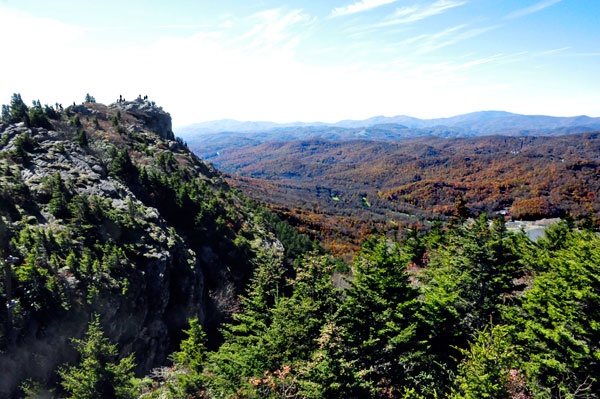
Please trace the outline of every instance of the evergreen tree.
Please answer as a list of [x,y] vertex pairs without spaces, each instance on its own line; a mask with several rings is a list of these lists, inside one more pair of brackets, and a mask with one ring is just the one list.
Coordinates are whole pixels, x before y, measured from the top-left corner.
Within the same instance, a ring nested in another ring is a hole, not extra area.
[[5,123],[10,123],[10,108],[8,105],[4,104],[3,103],[1,113],[0,122]]
[[121,151],[117,151],[113,146],[109,152],[109,156],[111,157],[111,165],[109,173],[113,176],[121,179],[125,179],[135,172],[137,175],[137,170],[132,161],[130,157],[129,153],[126,148],[122,149]]
[[[234,316],[234,323],[225,326],[224,333],[225,342],[216,353],[209,356],[208,373],[213,376],[209,381],[214,391],[235,394],[238,390],[260,382],[263,391],[275,395],[282,387],[273,387],[263,381],[272,379],[274,374],[278,375],[277,379],[289,391],[299,392],[302,384],[298,380],[303,378],[306,383],[306,368],[300,365],[310,363],[312,355],[318,346],[317,340],[321,334],[323,324],[332,317],[336,309],[339,298],[331,278],[335,266],[324,257],[312,255],[307,257],[297,265],[296,278],[289,281],[287,288],[282,285],[283,270],[281,264],[272,260],[262,263],[256,271],[248,295],[242,300],[243,311]],[[290,289],[294,289],[291,295],[286,294]]]
[[338,322],[342,329],[342,337],[345,347],[343,355],[347,364],[352,364],[354,381],[345,381],[340,385],[355,386],[355,391],[345,393],[362,397],[372,395],[376,392],[395,392],[411,380],[411,370],[418,359],[420,351],[417,336],[419,306],[418,291],[411,286],[406,270],[407,263],[398,245],[391,246],[385,239],[367,241],[354,265],[355,269],[349,288],[346,292],[346,300],[339,311]]
[[188,337],[180,342],[180,350],[171,355],[171,359],[178,368],[184,372],[177,374],[177,385],[171,387],[171,391],[175,394],[176,397],[193,398],[195,393],[203,389],[204,382],[204,378],[202,374],[206,359],[207,351],[205,347],[206,341],[206,336],[197,318],[189,319],[189,329],[183,331]]
[[[531,288],[523,293],[519,300],[519,306],[505,309],[503,317],[506,323],[515,327],[514,342],[523,348],[522,356],[527,375],[537,383],[535,389],[540,397],[576,397],[573,392],[579,392],[577,397],[586,398],[596,397],[600,392],[599,378],[600,370],[600,238],[592,233],[567,233],[559,249],[552,243],[544,242],[539,244],[542,249],[533,260],[541,265],[536,268],[542,271],[535,276]],[[543,249],[548,245],[555,247],[554,252]],[[558,226],[550,231],[562,231],[562,227]]]
[[48,205],[48,208],[51,214],[58,218],[64,218],[69,215],[69,211],[68,207],[70,194],[67,189],[61,176],[60,173],[57,172],[53,177],[50,182],[50,187],[52,196]]
[[11,98],[9,109],[9,116],[6,122],[13,123],[24,122],[28,127],[29,123],[29,119],[28,108],[23,101],[20,94],[14,93]]
[[58,120],[60,118],[60,114],[56,111],[58,110],[56,109],[51,106],[45,105],[44,108],[44,113],[48,119]]
[[28,117],[30,126],[35,127],[39,127],[48,129],[52,129],[52,125],[43,109],[39,101],[33,101],[33,106],[30,108]]
[[495,399],[518,398],[530,398],[531,396],[526,377],[519,369],[517,363],[517,354],[508,336],[509,326],[496,326],[490,325],[476,335],[475,340],[470,344],[468,349],[461,350],[465,358],[458,368],[458,374],[455,381],[455,385],[449,399],[475,399],[486,398]]
[[78,128],[82,127],[81,121],[80,120],[79,115],[75,115],[69,122],[69,124]]
[[241,300],[241,311],[233,315],[233,323],[225,324],[222,331],[224,342],[216,353],[211,354],[209,361],[210,366],[209,371],[215,375],[211,382],[212,386],[219,390],[235,393],[250,377],[269,369],[271,365],[268,360],[269,354],[264,352],[264,335],[270,323],[270,314],[269,310],[277,301],[279,297],[283,292],[283,282],[284,269],[280,260],[270,253],[266,252],[261,254],[253,277],[249,285],[248,292]]
[[79,365],[61,369],[58,373],[62,379],[61,384],[69,394],[68,399],[127,399],[135,397],[133,382],[133,370],[134,366],[133,355],[124,358],[117,362],[118,353],[116,346],[110,343],[101,330],[99,316],[95,316],[89,324],[84,339],[73,339],[81,358]]
[[88,142],[87,136],[85,130],[81,129],[80,129],[77,135],[77,141],[81,147],[87,147],[89,143]]
[[[457,295],[451,302],[461,320],[461,330],[469,335],[484,328],[492,317],[497,322],[501,306],[520,288],[514,282],[524,271],[519,261],[519,240],[524,239],[508,233],[503,220],[495,220],[491,228],[487,215],[483,214],[474,223],[456,227],[447,234],[447,243],[436,251],[426,275],[425,283],[439,279],[448,283],[439,288],[447,291],[451,297]],[[450,280],[444,279],[444,275],[450,275]]]

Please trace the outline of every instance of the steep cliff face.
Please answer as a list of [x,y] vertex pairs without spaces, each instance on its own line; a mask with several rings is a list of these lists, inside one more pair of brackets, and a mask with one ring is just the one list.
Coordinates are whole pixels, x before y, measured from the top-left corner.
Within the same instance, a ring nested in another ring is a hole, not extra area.
[[259,253],[283,257],[283,246],[238,195],[230,190],[218,172],[192,154],[172,133],[170,116],[152,103],[139,100],[106,106],[94,103],[70,107],[54,116],[51,129],[31,127],[18,123],[0,125],[0,257],[3,271],[0,298],[3,307],[0,364],[0,397],[11,396],[24,378],[53,381],[57,366],[76,358],[69,339],[81,336],[92,313],[100,314],[105,331],[124,353],[135,353],[139,374],[163,364],[178,343],[188,318],[196,315],[209,331],[231,312]]

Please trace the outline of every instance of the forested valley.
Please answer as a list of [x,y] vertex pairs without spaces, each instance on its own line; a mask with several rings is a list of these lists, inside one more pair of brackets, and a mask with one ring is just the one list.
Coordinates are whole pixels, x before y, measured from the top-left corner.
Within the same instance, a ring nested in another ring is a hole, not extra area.
[[435,220],[447,221],[455,213],[455,205],[460,199],[473,215],[484,212],[493,217],[504,216],[517,220],[572,217],[580,224],[597,224],[600,217],[600,140],[597,132],[553,137],[523,137],[489,136],[470,138],[445,138],[432,136],[393,141],[353,140],[329,140],[319,139],[249,144],[232,138],[218,155],[208,158],[220,169],[226,171],[228,182],[272,209],[337,255],[344,256],[355,253],[364,239],[374,231],[393,235],[408,228],[428,229]]

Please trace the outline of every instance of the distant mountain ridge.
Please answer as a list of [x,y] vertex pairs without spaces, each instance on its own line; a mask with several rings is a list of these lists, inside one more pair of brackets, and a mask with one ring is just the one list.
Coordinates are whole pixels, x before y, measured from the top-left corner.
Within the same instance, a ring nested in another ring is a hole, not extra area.
[[[364,129],[377,127],[383,128],[391,126],[397,130],[400,126],[405,128],[402,136],[416,137],[430,134],[439,135],[444,137],[455,136],[467,137],[498,134],[503,135],[558,135],[579,132],[594,131],[600,129],[600,118],[586,116],[558,117],[542,115],[524,115],[501,111],[479,111],[445,118],[422,119],[401,115],[391,117],[377,116],[363,120],[344,120],[334,123],[312,122],[297,122],[281,124],[267,121],[245,122],[228,119],[198,123],[174,129],[176,134],[186,139],[225,132],[232,133],[277,133],[294,131],[298,133],[305,131],[309,133],[319,132],[331,134],[331,128],[354,129]],[[344,132],[353,138],[359,138],[358,132]],[[294,139],[304,139],[315,136],[310,134],[301,136]]]

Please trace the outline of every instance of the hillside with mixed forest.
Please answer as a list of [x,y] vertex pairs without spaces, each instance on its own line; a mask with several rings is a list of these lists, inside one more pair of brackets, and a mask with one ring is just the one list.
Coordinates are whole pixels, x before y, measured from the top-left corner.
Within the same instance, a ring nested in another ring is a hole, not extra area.
[[340,254],[350,249],[358,249],[361,240],[374,228],[383,231],[413,226],[426,226],[436,219],[445,220],[454,213],[456,202],[461,198],[472,214],[508,215],[517,220],[531,220],[569,216],[592,223],[600,217],[600,137],[597,132],[554,137],[514,137],[492,136],[472,138],[442,138],[433,136],[389,142],[362,140],[326,140],[322,139],[270,142],[257,145],[244,145],[223,149],[219,155],[208,159],[218,168],[228,172],[229,182],[251,197],[268,205]]
[[[172,132],[170,115],[146,99],[102,105],[88,95],[83,105],[27,106],[18,94],[3,109],[0,136],[0,296],[4,311],[0,312],[0,397],[14,398],[132,399],[269,398],[527,399],[598,398],[600,390],[600,238],[592,216],[577,223],[566,213],[596,207],[598,139],[596,134],[551,138],[421,139],[404,143],[314,141],[272,144],[262,153],[255,150],[256,176],[243,181],[268,192],[262,181],[284,172],[289,179],[312,177],[334,181],[357,198],[322,187],[321,195],[350,209],[373,209],[372,218],[390,202],[416,220],[436,219],[422,226],[395,228],[401,235],[367,235],[349,262],[324,250],[269,211],[231,187],[219,171],[193,154]],[[511,208],[535,187],[537,196],[566,198],[557,212],[566,216],[533,242],[524,232],[508,232],[504,215],[493,212],[499,206]],[[439,190],[444,209],[427,209],[439,199],[422,187],[445,187],[450,191]],[[382,186],[361,193],[368,178]],[[494,182],[494,174],[504,183],[487,188],[478,179]],[[274,182],[271,189],[275,198],[285,185]],[[237,157],[240,165],[251,157],[242,150]],[[289,153],[298,159],[281,162]]]

